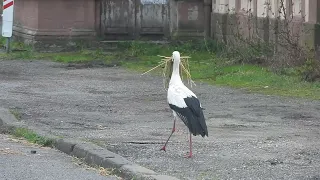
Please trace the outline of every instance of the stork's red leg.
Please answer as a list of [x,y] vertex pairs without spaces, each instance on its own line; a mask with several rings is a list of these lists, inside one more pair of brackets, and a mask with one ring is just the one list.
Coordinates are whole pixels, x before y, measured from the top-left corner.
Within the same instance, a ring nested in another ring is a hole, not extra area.
[[174,133],[176,129],[175,128],[176,119],[174,119],[174,123],[173,126],[172,131],[169,137],[164,145],[160,150],[166,151],[166,146],[173,133]]
[[192,136],[190,132],[189,143],[189,149],[190,147],[189,151],[189,155],[186,156],[186,158],[191,158],[192,156]]

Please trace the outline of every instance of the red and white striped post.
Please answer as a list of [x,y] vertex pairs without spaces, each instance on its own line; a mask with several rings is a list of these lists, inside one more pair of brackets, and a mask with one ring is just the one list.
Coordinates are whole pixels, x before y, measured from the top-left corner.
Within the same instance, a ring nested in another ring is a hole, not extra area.
[[3,0],[3,6],[2,23],[2,36],[7,38],[7,42],[6,47],[7,52],[11,51],[10,50],[10,39],[12,36],[13,27],[14,5],[14,0]]

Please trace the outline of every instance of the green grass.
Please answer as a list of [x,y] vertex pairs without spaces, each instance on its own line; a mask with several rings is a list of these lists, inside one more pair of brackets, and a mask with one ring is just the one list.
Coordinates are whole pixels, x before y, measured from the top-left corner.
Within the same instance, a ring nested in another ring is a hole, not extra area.
[[271,95],[276,95],[298,97],[305,97],[313,99],[320,99],[320,83],[312,83],[301,81],[299,76],[278,75],[268,70],[268,69],[257,66],[248,65],[236,66],[231,66],[223,68],[223,74],[217,77],[214,83],[220,85],[226,85],[237,88],[242,88],[254,92],[258,92]]
[[[210,63],[202,62],[200,64],[193,62],[190,65],[190,69],[193,79],[197,81],[200,81],[215,85],[226,86],[243,89],[244,90],[271,95],[276,95],[292,97],[301,97],[320,100],[320,83],[313,83],[301,81],[299,76],[295,76],[279,75],[272,72],[265,68],[253,65],[237,65],[217,67]],[[134,63],[126,64],[127,67],[134,70],[144,71],[150,68],[149,62],[145,63],[137,62],[139,63]]]
[[52,147],[53,145],[53,140],[48,138],[37,135],[36,133],[28,129],[24,128],[18,128],[13,131],[12,135],[19,138],[24,138],[29,142],[37,144],[48,147]]
[[[245,64],[237,64],[229,63],[231,60],[219,57],[204,47],[200,48],[195,48],[188,44],[181,47],[153,45],[140,45],[135,44],[132,48],[126,48],[130,55],[138,57],[136,61],[127,61],[123,63],[124,66],[130,69],[141,72],[148,70],[158,64],[160,58],[155,56],[159,54],[169,56],[175,50],[179,50],[182,54],[191,56],[190,67],[192,78],[197,81],[200,81],[215,85],[226,86],[243,89],[244,90],[271,95],[278,95],[282,96],[307,98],[320,100],[320,82],[313,83],[302,81],[300,75],[285,75],[277,74],[269,70],[268,68],[255,65]],[[156,73],[158,73],[162,70],[160,68]],[[209,47],[210,49],[214,49],[214,47]]]
[[[294,74],[277,74],[269,70],[268,68],[255,65],[234,63],[231,59],[223,58],[215,52],[220,52],[223,47],[213,41],[205,43],[198,41],[170,44],[155,44],[135,41],[130,43],[126,42],[118,44],[121,51],[106,55],[101,50],[91,51],[82,49],[77,52],[65,53],[37,53],[29,50],[25,52],[16,52],[9,55],[1,55],[0,58],[5,59],[45,59],[65,63],[89,63],[95,60],[103,61],[107,64],[117,62],[127,69],[141,73],[148,70],[157,65],[160,59],[157,55],[170,56],[174,50],[180,51],[181,55],[186,55],[191,56],[190,63],[190,68],[193,80],[200,81],[215,85],[239,88],[251,92],[264,93],[262,94],[307,98],[320,100],[320,82],[313,83],[301,81],[301,76]],[[160,68],[151,73],[160,74],[162,69]],[[22,44],[16,44],[14,45],[21,48]]]

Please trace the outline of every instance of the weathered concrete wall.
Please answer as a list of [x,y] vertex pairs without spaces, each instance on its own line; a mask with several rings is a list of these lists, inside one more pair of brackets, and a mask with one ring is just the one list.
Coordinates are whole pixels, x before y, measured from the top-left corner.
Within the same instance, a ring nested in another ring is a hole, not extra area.
[[135,39],[139,38],[143,36],[157,36],[164,37],[169,36],[169,9],[168,0],[101,0],[101,7],[101,34],[107,39]]
[[108,37],[113,38],[120,36],[133,37],[134,37],[135,25],[135,0],[102,0],[101,3],[101,10],[100,14],[101,18],[100,24],[101,30],[101,34]]
[[140,35],[161,35],[168,36],[168,26],[169,14],[168,3],[166,0],[158,1],[151,1],[147,2],[146,0],[141,0],[141,4],[140,5],[136,16],[141,18],[137,18],[137,31],[140,32]]
[[170,18],[171,22],[170,27],[170,31],[173,37],[173,38],[186,37],[190,38],[191,37],[203,37],[204,35],[205,18],[204,17],[204,5],[203,0],[191,0],[187,1],[179,0],[172,0],[170,6]]
[[[212,13],[212,34],[216,39],[220,39],[226,42],[233,41],[235,36],[240,36],[246,38],[253,38],[262,39],[267,42],[270,41],[276,41],[281,42],[283,39],[281,33],[285,33],[290,34],[290,37],[300,39],[301,44],[306,45],[314,49],[319,45],[316,35],[316,24],[320,19],[320,9],[316,10],[320,5],[317,1],[309,0],[292,0],[291,4],[289,0],[283,0],[284,4],[282,9],[280,4],[281,0],[213,0]],[[287,26],[285,26],[285,22],[289,22]],[[286,8],[284,13],[283,8]]]
[[106,39],[110,39],[114,40],[121,39],[137,39],[146,37],[149,39],[154,37],[163,39],[164,38],[168,39],[172,37],[176,38],[183,37],[203,37],[205,33],[210,35],[210,27],[210,20],[203,15],[207,9],[203,7],[205,1],[207,7],[211,6],[211,0],[110,0],[57,0],[53,1],[49,0],[26,0],[22,1],[16,1],[16,11],[14,25],[14,34],[22,38],[27,41],[41,41],[47,39],[70,39],[94,37],[96,34]]
[[266,41],[273,41],[277,39],[277,33],[283,27],[281,23],[277,21],[277,16],[282,20],[288,18],[292,18],[292,33],[302,36],[303,41],[315,47],[317,40],[315,30],[311,31],[319,20],[320,8],[320,3],[312,0],[292,0],[293,4],[289,3],[289,0],[284,0],[284,8],[289,10],[286,18],[283,12],[278,11],[280,7],[279,0],[163,0],[58,0],[54,1],[48,0],[26,0],[22,1],[16,1],[14,30],[14,34],[29,40],[57,39],[57,37],[67,39],[101,36],[107,39],[136,39],[145,37],[150,38],[154,37],[163,38],[188,38],[209,36],[226,41],[232,41],[235,32],[240,34],[245,37],[250,37],[255,34]]
[[125,38],[134,39],[146,37],[150,38],[155,37],[165,38],[178,37],[203,37],[205,24],[204,17],[204,5],[203,0],[158,0],[102,0],[101,25],[101,31],[105,38],[110,39],[120,39]]

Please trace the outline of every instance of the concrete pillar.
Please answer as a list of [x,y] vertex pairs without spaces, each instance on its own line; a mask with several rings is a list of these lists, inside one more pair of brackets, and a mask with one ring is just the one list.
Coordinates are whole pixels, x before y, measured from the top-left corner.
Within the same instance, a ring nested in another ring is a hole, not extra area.
[[314,31],[315,35],[315,47],[317,55],[316,57],[320,63],[320,24],[319,26],[320,20],[320,3],[318,0],[317,2],[316,14],[315,12],[316,16],[315,33]]
[[95,29],[96,33],[98,36],[102,36],[101,25],[101,12],[102,0],[95,0]]
[[170,35],[173,35],[175,31],[177,31],[178,22],[177,17],[178,19],[177,14],[177,2],[174,0],[170,0],[169,3],[169,31]]
[[241,8],[241,1],[239,0],[235,0],[235,9],[237,14],[240,10]]
[[285,0],[286,15],[288,17],[285,17],[289,20],[292,16],[292,1],[290,0]]
[[316,22],[319,23],[320,23],[320,3],[318,0],[317,2],[317,6],[316,10],[317,8],[317,12],[316,15],[317,13],[317,18]]
[[205,19],[204,28],[204,33],[205,39],[206,39],[210,38],[211,32],[211,16],[212,4],[212,0],[204,0],[204,21]]
[[320,44],[320,25],[316,24],[320,22],[320,3],[319,1],[311,0],[303,0],[302,2],[303,4],[305,16],[305,22],[303,28],[303,44],[310,48],[314,49],[316,53],[316,57],[320,62],[320,48],[319,50]]
[[134,34],[132,36],[135,38],[133,39],[138,39],[140,38],[141,24],[141,5],[140,0],[136,0],[132,1],[134,2],[134,9],[135,7],[134,13],[135,19],[134,17],[135,21],[135,27]]
[[316,23],[317,21],[317,7],[319,3],[318,2],[313,0],[309,0],[308,3],[308,12],[305,13],[308,13],[308,22],[311,23]]
[[254,17],[257,17],[259,15],[257,13],[258,9],[257,4],[257,0],[253,0],[253,12],[252,13]]
[[305,14],[306,16],[305,8],[305,4],[306,4],[305,0],[301,0],[301,16],[305,21]]

